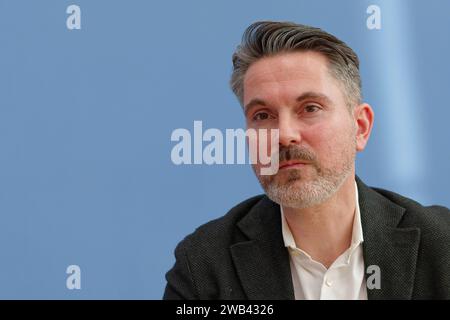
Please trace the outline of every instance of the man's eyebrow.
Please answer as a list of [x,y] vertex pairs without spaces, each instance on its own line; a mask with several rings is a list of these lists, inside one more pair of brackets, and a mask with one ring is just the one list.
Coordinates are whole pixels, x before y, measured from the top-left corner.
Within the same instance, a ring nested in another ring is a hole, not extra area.
[[254,98],[248,103],[244,106],[244,114],[247,114],[248,111],[255,106],[259,105],[260,106],[266,106],[266,102],[265,104],[264,100],[258,98]]
[[[332,104],[332,101],[324,94],[312,91],[309,91],[302,94],[296,98],[297,103],[298,102],[302,102],[304,100],[310,99],[321,100],[328,104]],[[266,104],[264,100],[258,98],[254,98],[256,99],[253,99],[248,103],[244,106],[244,114],[247,114],[248,111],[255,106],[266,106]]]
[[296,100],[297,102],[301,102],[308,99],[321,100],[328,104],[332,104],[332,102],[330,98],[324,94],[316,92],[310,91],[308,91],[299,96]]

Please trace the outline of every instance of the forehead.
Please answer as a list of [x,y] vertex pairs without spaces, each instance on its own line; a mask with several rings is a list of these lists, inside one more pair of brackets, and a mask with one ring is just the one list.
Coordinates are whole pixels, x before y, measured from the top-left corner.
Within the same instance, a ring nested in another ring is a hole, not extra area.
[[292,95],[291,99],[303,92],[311,91],[320,92],[327,95],[340,94],[337,82],[331,75],[328,68],[329,63],[325,56],[317,52],[308,51],[304,52],[285,53],[269,57],[265,57],[253,63],[247,71],[244,78],[244,104],[256,97],[262,99],[276,98],[279,97],[288,98]]

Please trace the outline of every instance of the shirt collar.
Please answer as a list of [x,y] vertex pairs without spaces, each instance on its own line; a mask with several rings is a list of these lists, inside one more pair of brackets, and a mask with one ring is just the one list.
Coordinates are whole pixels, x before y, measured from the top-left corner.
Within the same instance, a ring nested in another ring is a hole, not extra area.
[[[355,181],[355,197],[356,203],[355,214],[353,223],[352,236],[352,241],[350,247],[352,251],[358,245],[363,242],[363,232],[361,222],[360,209],[359,204],[358,187]],[[286,247],[294,249],[298,249],[290,229],[285,218],[282,206],[280,205],[281,218],[282,224],[282,233],[285,246]]]

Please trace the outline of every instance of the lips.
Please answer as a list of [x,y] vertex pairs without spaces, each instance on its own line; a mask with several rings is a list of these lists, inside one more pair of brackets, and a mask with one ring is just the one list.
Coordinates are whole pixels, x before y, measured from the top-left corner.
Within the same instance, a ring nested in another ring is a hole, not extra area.
[[300,161],[293,160],[289,161],[281,162],[279,166],[279,170],[294,167],[305,165],[307,164],[307,163]]

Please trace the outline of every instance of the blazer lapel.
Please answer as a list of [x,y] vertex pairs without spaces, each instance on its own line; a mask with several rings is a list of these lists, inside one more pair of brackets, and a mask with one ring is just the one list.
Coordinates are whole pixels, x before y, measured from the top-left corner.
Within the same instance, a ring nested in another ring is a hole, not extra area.
[[[378,266],[380,271],[380,289],[367,289],[368,299],[412,299],[416,264],[420,239],[420,229],[416,228],[398,228],[399,224],[403,216],[405,209],[394,203],[368,187],[356,176],[359,193],[359,201],[364,240],[363,245],[363,253],[365,266],[366,268],[372,265]],[[372,274],[368,273],[366,279],[370,278]]]
[[292,283],[289,256],[283,242],[281,228],[281,219],[279,206],[264,196],[237,225],[241,230],[250,240],[234,244],[230,247],[232,258],[236,268],[244,290],[248,298],[253,300],[274,299],[294,299],[294,293]]
[[[364,240],[363,245],[363,253],[366,270],[370,265],[378,266],[380,271],[380,289],[367,289],[368,299],[412,299],[415,271],[420,240],[420,228],[400,228],[399,225],[403,216],[405,209],[389,200],[367,186],[356,176],[359,194],[359,201]],[[289,259],[289,255],[284,245],[281,229],[281,219],[279,206],[264,196],[237,225],[250,240],[234,244],[230,247],[231,255],[244,290],[248,298],[253,300],[274,299],[293,300],[294,296]],[[370,279],[370,272],[365,278]]]

